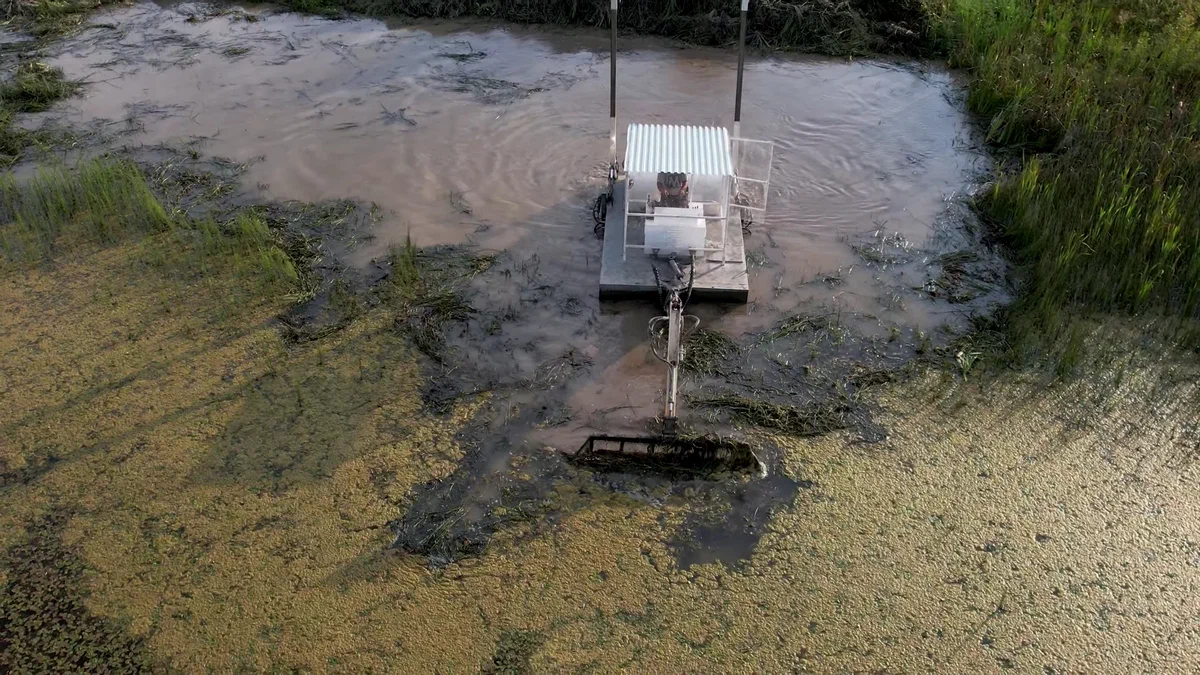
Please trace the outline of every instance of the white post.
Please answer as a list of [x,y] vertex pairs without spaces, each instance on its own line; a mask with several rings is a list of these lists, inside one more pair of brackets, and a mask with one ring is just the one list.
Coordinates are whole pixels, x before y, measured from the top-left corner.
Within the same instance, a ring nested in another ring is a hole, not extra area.
[[624,208],[623,217],[622,255],[622,262],[626,261],[628,246],[627,236],[628,232],[629,204],[629,197],[628,182],[622,187]]

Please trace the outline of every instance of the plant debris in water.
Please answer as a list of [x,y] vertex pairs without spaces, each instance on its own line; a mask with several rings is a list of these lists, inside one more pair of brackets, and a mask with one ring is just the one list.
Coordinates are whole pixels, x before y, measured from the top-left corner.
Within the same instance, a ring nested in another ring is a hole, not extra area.
[[685,339],[682,366],[685,370],[704,375],[721,375],[721,365],[739,353],[740,347],[735,341],[722,333],[708,329],[702,328],[694,332]]
[[0,106],[15,112],[41,112],[60,99],[66,98],[76,93],[81,85],[65,79],[62,70],[39,61],[28,61],[19,65],[9,80],[0,85]]
[[449,324],[461,323],[477,312],[463,297],[465,284],[476,275],[486,272],[495,258],[487,255],[475,255],[460,247],[444,247],[432,249],[418,249],[410,239],[404,245],[395,247],[389,253],[390,271],[387,284],[381,288],[384,297],[397,307],[396,329],[409,336],[419,350],[437,363],[443,363],[445,354],[445,330]]
[[820,435],[844,429],[848,426],[851,408],[848,403],[838,401],[814,403],[806,406],[785,405],[739,396],[725,395],[706,398],[693,398],[688,401],[692,404],[725,411],[737,422],[757,427],[779,431],[799,437]]

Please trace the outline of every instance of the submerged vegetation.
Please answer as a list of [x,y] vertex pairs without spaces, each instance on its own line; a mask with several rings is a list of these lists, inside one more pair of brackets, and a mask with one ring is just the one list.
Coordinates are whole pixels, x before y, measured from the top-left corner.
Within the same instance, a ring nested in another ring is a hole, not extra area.
[[13,570],[0,596],[0,671],[149,672],[152,665],[144,641],[127,635],[122,626],[92,614],[87,606],[84,592],[86,568],[80,554],[62,541],[62,531],[69,514],[55,512],[27,525],[24,539],[1,553]]
[[473,254],[454,247],[419,249],[409,239],[404,245],[393,247],[389,253],[390,281],[381,288],[382,295],[399,311],[396,320],[396,330],[408,336],[422,353],[440,364],[444,358],[445,344],[444,330],[448,324],[465,321],[477,311],[465,300],[463,293],[465,284],[476,275],[485,272],[492,264],[494,256]]

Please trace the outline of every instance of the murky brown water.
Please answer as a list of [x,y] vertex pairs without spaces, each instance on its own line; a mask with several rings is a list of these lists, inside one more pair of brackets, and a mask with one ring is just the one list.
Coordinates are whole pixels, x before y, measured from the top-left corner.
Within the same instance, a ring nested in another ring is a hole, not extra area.
[[[608,37],[597,31],[428,23],[399,27],[372,20],[333,21],[290,14],[195,16],[198,7],[142,4],[98,15],[99,26],[72,40],[55,59],[70,75],[91,81],[84,97],[67,104],[66,121],[132,131],[127,138],[146,145],[198,141],[201,152],[251,163],[247,179],[270,199],[352,198],[376,202],[385,213],[372,238],[351,251],[349,263],[366,266],[408,235],[420,246],[467,243],[512,253],[505,275],[518,283],[485,285],[485,307],[520,315],[497,336],[458,339],[455,363],[476,365],[479,389],[532,376],[552,360],[571,354],[571,385],[523,406],[549,406],[537,425],[519,424],[525,444],[575,445],[590,432],[642,431],[658,410],[664,372],[646,346],[646,320],[656,312],[649,303],[602,305],[596,300],[600,243],[593,234],[590,207],[608,164]],[[746,242],[752,278],[751,301],[746,307],[692,307],[707,327],[737,337],[798,313],[833,313],[865,337],[954,326],[1004,298],[1000,283],[978,289],[953,304],[922,288],[938,274],[937,255],[977,245],[962,199],[990,168],[960,107],[954,75],[923,65],[786,57],[749,60],[743,134],[776,142],[770,211]],[[622,126],[631,121],[729,125],[737,55],[725,50],[685,48],[657,39],[626,38],[621,45],[618,101]],[[772,354],[775,363],[800,371],[792,355]],[[546,425],[560,405],[572,423]],[[469,379],[461,370],[440,379]]]
[[[195,7],[145,4],[101,16],[110,27],[89,31],[57,59],[70,75],[94,81],[71,115],[74,120],[130,120],[144,130],[135,138],[145,144],[206,137],[205,152],[254,163],[249,177],[274,198],[309,200],[350,197],[374,201],[387,210],[377,238],[355,253],[356,262],[366,262],[409,233],[420,246],[471,240],[486,247],[528,250],[560,264],[586,268],[597,257],[600,244],[592,239],[586,201],[607,160],[607,42],[602,32],[427,24],[393,28],[374,20],[333,21],[290,14],[265,14],[257,23],[226,16],[187,22]],[[868,268],[849,244],[890,233],[917,247],[927,244],[950,199],[967,191],[989,167],[957,103],[952,74],[918,66],[791,57],[750,60],[747,77],[744,134],[777,142],[771,211],[748,245],[755,265],[752,304],[743,315],[766,314],[766,320],[726,320],[730,332],[755,328],[808,303],[833,302],[851,312],[868,312],[930,329],[944,320],[935,306],[905,292],[922,281]],[[625,121],[730,124],[736,57],[729,51],[677,47],[659,39],[622,39],[618,114]]]

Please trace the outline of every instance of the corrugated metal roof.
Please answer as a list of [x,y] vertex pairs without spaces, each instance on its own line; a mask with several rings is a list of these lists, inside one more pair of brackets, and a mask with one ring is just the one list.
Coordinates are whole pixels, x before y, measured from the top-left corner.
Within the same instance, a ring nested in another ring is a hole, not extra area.
[[726,128],[668,125],[631,124],[628,129],[625,168],[626,172],[635,173],[676,172],[698,175],[733,175],[729,135]]

